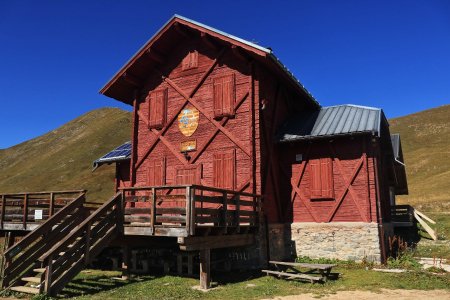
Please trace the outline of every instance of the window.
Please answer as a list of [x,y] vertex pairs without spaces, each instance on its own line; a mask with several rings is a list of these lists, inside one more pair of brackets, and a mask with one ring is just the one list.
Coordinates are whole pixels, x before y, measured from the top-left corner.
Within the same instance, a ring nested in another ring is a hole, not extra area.
[[309,161],[310,167],[310,183],[311,199],[333,199],[334,197],[333,177],[332,160],[331,158],[321,158],[319,159],[313,159]]
[[161,90],[151,91],[146,99],[149,105],[148,122],[150,128],[154,128],[161,129],[165,125],[166,117],[167,92],[167,89],[163,89]]
[[148,185],[151,186],[161,186],[165,185],[165,159],[163,158],[159,158],[157,159],[153,159],[148,162]]
[[182,65],[182,70],[187,70],[195,68],[199,67],[198,66],[198,52],[196,51],[190,51],[184,59],[183,58]]
[[175,172],[175,184],[179,185],[190,184],[201,184],[202,169],[202,165],[200,164],[201,165],[188,166],[184,166],[176,167]]
[[233,190],[235,189],[235,149],[221,152],[219,153],[214,153],[213,162],[213,181],[215,187]]
[[235,77],[233,73],[228,75],[216,78],[213,81],[213,97],[214,117],[218,118],[226,116],[233,116],[235,112],[234,113],[235,95]]

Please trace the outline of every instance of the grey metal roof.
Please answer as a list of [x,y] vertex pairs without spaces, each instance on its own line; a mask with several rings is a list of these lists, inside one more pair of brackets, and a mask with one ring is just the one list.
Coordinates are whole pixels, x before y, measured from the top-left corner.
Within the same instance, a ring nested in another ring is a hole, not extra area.
[[107,163],[107,164],[115,162],[127,160],[131,158],[131,152],[132,148],[131,143],[130,141],[123,144],[111,151],[101,157],[93,162],[93,166],[94,170],[100,166],[101,165]]
[[397,160],[401,159],[400,158],[400,134],[391,134],[391,141],[393,150],[394,158]]
[[370,132],[379,135],[380,131],[381,121],[384,116],[382,110],[377,108],[353,105],[347,104],[327,107],[323,107],[319,110],[314,112],[306,111],[288,120],[280,130],[278,134],[278,140],[282,142],[339,135],[344,135],[358,133],[366,133]]

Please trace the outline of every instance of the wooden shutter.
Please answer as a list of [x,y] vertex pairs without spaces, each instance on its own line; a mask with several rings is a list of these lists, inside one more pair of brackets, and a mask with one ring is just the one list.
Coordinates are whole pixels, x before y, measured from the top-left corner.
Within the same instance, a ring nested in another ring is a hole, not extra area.
[[177,167],[175,170],[175,184],[179,185],[188,184],[201,184],[202,165],[200,164],[198,165],[186,167],[185,166]]
[[313,159],[309,161],[310,169],[310,183],[311,199],[332,199],[334,196],[333,175],[332,164],[332,158],[321,158],[319,159]]
[[213,81],[213,99],[214,115],[215,117],[232,116],[234,115],[235,93],[235,77],[233,73],[228,75],[216,78]]
[[196,51],[190,51],[184,59],[183,58],[182,65],[182,70],[186,70],[191,69],[198,67],[198,52]]
[[150,92],[148,101],[149,103],[149,117],[148,121],[151,128],[161,128],[164,126],[166,119],[166,115],[167,93],[167,89],[161,89],[163,90],[158,90]]
[[148,185],[151,186],[160,186],[165,185],[165,159],[163,158],[161,159],[154,159],[149,161],[148,166],[149,164],[148,171]]
[[235,166],[236,162],[235,157],[235,149],[230,150],[218,153],[214,153],[213,164],[213,183],[215,187],[233,190],[235,189],[235,177],[236,179],[235,170]]
[[322,198],[333,198],[333,178],[332,163],[332,159],[330,158],[322,158],[321,160],[320,158],[321,172],[321,190]]
[[321,179],[320,164],[320,160],[318,159],[312,159],[314,160],[310,160],[310,184],[311,198],[321,198]]

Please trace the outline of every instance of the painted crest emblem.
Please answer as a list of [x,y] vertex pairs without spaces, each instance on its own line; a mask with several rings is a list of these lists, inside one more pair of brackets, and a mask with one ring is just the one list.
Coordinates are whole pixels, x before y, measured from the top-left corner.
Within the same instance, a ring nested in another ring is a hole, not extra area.
[[178,125],[180,130],[182,134],[188,137],[192,135],[196,130],[198,127],[199,116],[199,112],[196,108],[192,107],[188,108],[186,108],[182,110],[178,116]]

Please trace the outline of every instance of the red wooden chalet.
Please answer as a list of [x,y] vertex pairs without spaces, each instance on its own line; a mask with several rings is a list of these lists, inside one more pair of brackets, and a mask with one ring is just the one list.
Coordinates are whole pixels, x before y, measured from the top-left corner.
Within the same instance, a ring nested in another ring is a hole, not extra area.
[[[133,126],[130,142],[120,146],[93,163],[95,168],[107,163],[116,163],[116,195],[92,213],[85,207],[83,193],[77,194],[69,205],[64,206],[54,215],[48,213],[46,222],[20,242],[35,242],[39,250],[24,263],[18,261],[21,243],[7,249],[4,287],[17,285],[17,275],[34,270],[41,271],[39,292],[58,293],[67,281],[109,244],[123,246],[123,267],[125,274],[130,262],[133,246],[157,249],[159,257],[168,249],[178,250],[177,269],[182,274],[186,263],[191,274],[193,255],[199,251],[201,285],[209,287],[210,249],[217,258],[222,254],[230,261],[260,266],[272,259],[298,255],[346,259],[383,261],[388,253],[385,242],[393,233],[395,223],[390,212],[395,208],[395,194],[407,194],[407,184],[399,135],[390,136],[388,123],[381,109],[351,105],[322,107],[269,49],[180,16],[174,16],[139,50],[101,90],[102,94],[133,106]],[[46,245],[49,236],[63,240],[50,249]],[[88,216],[80,225],[75,216],[78,210]],[[66,228],[75,228],[67,236],[58,225],[66,221]],[[171,263],[164,262],[163,268],[170,271]],[[18,227],[27,228],[26,217]],[[3,196],[3,208],[8,196]],[[148,265],[154,258],[145,260]]]

